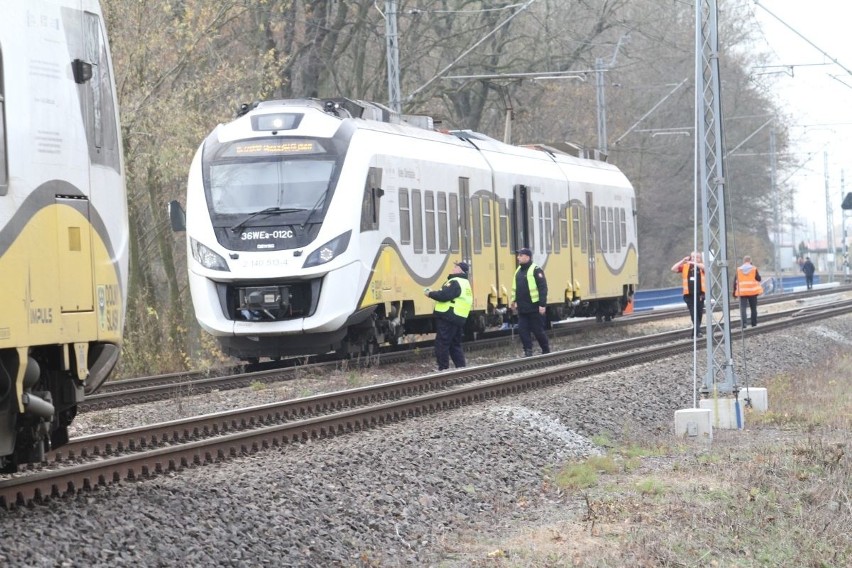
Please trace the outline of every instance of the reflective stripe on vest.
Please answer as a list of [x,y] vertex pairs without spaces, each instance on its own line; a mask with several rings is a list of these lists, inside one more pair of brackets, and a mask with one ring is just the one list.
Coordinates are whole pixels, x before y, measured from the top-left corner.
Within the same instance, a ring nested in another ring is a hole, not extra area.
[[[537,303],[539,299],[539,293],[537,283],[535,282],[534,273],[538,266],[534,263],[530,263],[527,273],[527,279],[531,303]],[[514,273],[512,285],[512,302],[516,301],[516,289],[517,275],[521,268],[520,264]]]
[[447,312],[452,306],[455,315],[463,318],[467,318],[472,308],[473,300],[472,289],[469,280],[465,278],[451,278],[447,281],[456,281],[459,285],[461,289],[460,295],[452,300],[443,302],[436,302],[434,309],[437,312]]
[[757,270],[754,266],[747,274],[743,272],[742,267],[737,269],[737,297],[745,296],[746,297],[757,296],[761,294],[763,290],[761,285],[756,279]]
[[[682,267],[682,292],[685,296],[689,294],[688,281],[688,277],[690,265],[685,262]],[[704,271],[701,269],[696,269],[700,276],[701,284],[701,292],[706,292],[705,286],[705,282]]]

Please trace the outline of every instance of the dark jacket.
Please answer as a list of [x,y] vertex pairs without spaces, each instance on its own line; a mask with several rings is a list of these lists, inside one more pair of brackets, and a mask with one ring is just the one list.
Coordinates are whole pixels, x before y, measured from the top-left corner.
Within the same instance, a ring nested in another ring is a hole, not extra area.
[[[460,285],[452,279],[457,278],[469,279],[467,275],[463,273],[450,274],[440,290],[434,290],[429,292],[428,297],[438,302],[446,302],[454,299],[460,296],[462,292]],[[447,312],[434,312],[435,317],[449,321],[458,325],[464,325],[466,318],[455,315],[454,310],[451,306]]]
[[518,312],[524,314],[533,313],[537,313],[539,307],[547,305],[547,282],[543,271],[540,267],[536,267],[534,274],[534,279],[537,284],[539,295],[538,302],[532,303],[530,293],[528,282],[527,273],[532,261],[523,265],[522,263],[515,277],[516,295],[515,299]]
[[802,265],[801,269],[805,274],[807,276],[814,276],[815,268],[814,264],[810,260],[806,260]]

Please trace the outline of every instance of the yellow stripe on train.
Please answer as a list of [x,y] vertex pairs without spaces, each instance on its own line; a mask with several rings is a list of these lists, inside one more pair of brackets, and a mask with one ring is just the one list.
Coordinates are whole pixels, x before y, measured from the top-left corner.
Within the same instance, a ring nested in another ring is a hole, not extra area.
[[67,205],[57,204],[41,209],[27,223],[0,259],[0,296],[18,304],[17,308],[5,310],[0,322],[0,349],[25,346],[76,343],[86,341],[121,342],[124,314],[117,262],[109,256],[107,245],[82,213]]

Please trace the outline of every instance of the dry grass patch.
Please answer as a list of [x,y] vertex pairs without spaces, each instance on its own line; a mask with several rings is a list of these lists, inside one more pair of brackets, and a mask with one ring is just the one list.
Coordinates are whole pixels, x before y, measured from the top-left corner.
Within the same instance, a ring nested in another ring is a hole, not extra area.
[[559,506],[549,506],[539,520],[508,536],[490,537],[466,547],[464,566],[535,567],[709,566],[732,567],[803,566],[825,568],[852,566],[852,473],[849,442],[852,423],[852,356],[838,352],[824,368],[800,375],[780,375],[767,382],[770,412],[749,412],[744,431],[716,431],[711,447],[686,446],[674,438],[668,447],[639,439],[623,444],[602,443],[609,454],[562,467],[546,474],[547,495],[560,494]]

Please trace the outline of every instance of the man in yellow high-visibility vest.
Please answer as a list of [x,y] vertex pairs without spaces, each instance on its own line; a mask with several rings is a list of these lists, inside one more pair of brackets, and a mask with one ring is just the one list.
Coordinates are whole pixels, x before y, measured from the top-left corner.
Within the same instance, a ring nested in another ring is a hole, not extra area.
[[470,266],[465,262],[456,262],[447,280],[440,290],[431,291],[428,287],[424,291],[425,295],[436,301],[434,311],[436,330],[434,349],[439,372],[448,369],[450,358],[457,369],[467,366],[461,345],[462,341],[464,326],[473,304],[472,290],[468,277]]
[[549,341],[545,331],[547,296],[547,284],[543,269],[532,262],[532,250],[525,247],[518,250],[516,256],[518,265],[513,280],[511,295],[511,306],[518,316],[518,330],[524,352],[524,357],[528,357],[533,355],[532,335],[536,338],[543,354],[550,353]]

